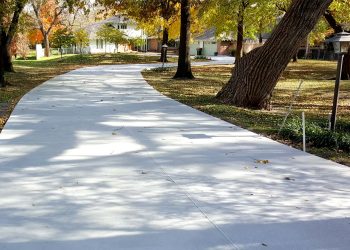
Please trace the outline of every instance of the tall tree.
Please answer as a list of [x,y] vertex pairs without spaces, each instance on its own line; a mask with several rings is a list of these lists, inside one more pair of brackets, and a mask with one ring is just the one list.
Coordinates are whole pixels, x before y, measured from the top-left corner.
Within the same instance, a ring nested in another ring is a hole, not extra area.
[[177,71],[174,77],[176,79],[185,78],[189,79],[193,79],[194,77],[192,73],[191,67],[190,54],[190,48],[191,22],[191,1],[189,0],[182,0],[181,3],[181,21],[180,42],[178,64],[178,66]]
[[44,46],[45,48],[44,52],[46,57],[50,57],[50,44],[49,37],[52,30],[54,26],[58,25],[60,21],[60,17],[67,5],[65,1],[60,2],[56,0],[31,0],[31,5],[33,9],[34,13],[39,29],[42,33]]
[[12,72],[14,71],[13,66],[11,59],[10,47],[13,40],[16,34],[20,20],[20,16],[23,10],[27,0],[15,0],[13,1],[4,1],[0,8],[4,10],[3,14],[0,18],[1,18],[0,22],[1,30],[0,34],[1,44],[0,51],[1,49],[1,58],[3,67],[5,71]]
[[99,38],[107,42],[109,42],[115,44],[116,51],[118,52],[118,50],[119,44],[128,43],[127,37],[126,36],[124,32],[114,27],[112,23],[109,23],[102,25],[96,34],[98,38]]
[[[132,18],[138,22],[145,24],[153,23],[157,18],[161,18],[162,34],[162,45],[169,43],[169,27],[172,22],[178,17],[180,0],[121,0],[117,1],[113,0],[99,0],[100,3],[107,6],[112,6],[118,11]],[[160,61],[166,61],[167,57],[166,52],[162,50],[161,53],[161,57]]]
[[208,26],[215,26],[217,35],[229,39],[233,39],[235,36],[236,44],[235,55],[236,59],[240,59],[243,54],[243,46],[244,38],[251,38],[255,39],[256,35],[260,35],[265,32],[269,31],[274,24],[275,24],[277,15],[278,15],[276,6],[274,3],[275,0],[209,0],[204,3],[205,6],[203,16],[204,23],[205,21]]
[[59,48],[60,53],[61,55],[61,59],[63,56],[63,48],[66,48],[72,46],[75,42],[74,36],[72,32],[66,28],[62,28],[64,29],[60,29],[54,32],[52,38],[52,44],[55,48]]
[[81,29],[83,28],[76,30],[74,33],[74,40],[76,44],[79,48],[80,50],[80,54],[82,54],[83,50],[83,48],[87,47],[89,44],[89,36],[85,29]]
[[287,12],[273,32],[269,40],[261,47],[254,50],[237,62],[236,66],[229,81],[216,96],[222,102],[238,106],[257,109],[269,108],[270,100],[274,89],[280,76],[288,64],[293,55],[297,52],[301,44],[306,38],[333,0],[294,0]]

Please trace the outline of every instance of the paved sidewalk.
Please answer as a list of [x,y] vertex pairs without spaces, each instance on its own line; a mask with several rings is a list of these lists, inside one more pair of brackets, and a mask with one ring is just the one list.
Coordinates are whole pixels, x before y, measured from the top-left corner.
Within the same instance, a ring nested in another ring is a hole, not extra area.
[[160,95],[143,80],[140,70],[152,65],[119,65],[94,67],[77,70],[50,80],[25,96],[20,102],[0,135],[0,250],[217,250],[240,249],[295,249],[299,250],[326,249],[348,250],[350,245],[350,169],[285,146],[207,115]]

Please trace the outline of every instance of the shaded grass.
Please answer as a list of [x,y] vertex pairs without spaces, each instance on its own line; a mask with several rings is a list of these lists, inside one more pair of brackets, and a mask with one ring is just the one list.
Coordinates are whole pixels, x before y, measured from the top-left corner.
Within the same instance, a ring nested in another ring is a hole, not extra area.
[[[277,85],[273,95],[271,111],[262,111],[245,109],[223,104],[219,102],[215,99],[215,95],[227,82],[231,76],[232,66],[212,66],[194,67],[193,70],[196,79],[192,80],[174,80],[170,78],[175,74],[175,69],[165,72],[144,71],[143,74],[147,81],[155,88],[162,93],[170,97],[204,112],[234,124],[301,149],[300,143],[296,141],[286,140],[277,134],[285,114],[294,94],[298,88],[300,79],[304,80],[300,96],[294,105],[292,117],[300,117],[300,113],[304,111],[309,122],[314,122],[328,124],[328,116],[331,111],[333,98],[334,80],[329,80],[335,77],[336,66],[336,62],[304,60],[301,60],[297,63],[291,63],[286,70]],[[339,111],[340,129],[350,126],[350,81],[342,81]],[[308,151],[322,157],[336,161],[350,166],[350,156],[346,153],[334,149],[324,148],[318,148],[308,144]]]

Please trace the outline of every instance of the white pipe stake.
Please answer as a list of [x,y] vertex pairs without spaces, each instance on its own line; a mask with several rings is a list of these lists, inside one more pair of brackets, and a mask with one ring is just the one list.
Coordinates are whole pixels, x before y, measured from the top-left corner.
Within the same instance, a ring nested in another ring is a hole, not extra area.
[[305,112],[302,112],[302,118],[303,134],[303,151],[306,152],[306,132],[305,117]]

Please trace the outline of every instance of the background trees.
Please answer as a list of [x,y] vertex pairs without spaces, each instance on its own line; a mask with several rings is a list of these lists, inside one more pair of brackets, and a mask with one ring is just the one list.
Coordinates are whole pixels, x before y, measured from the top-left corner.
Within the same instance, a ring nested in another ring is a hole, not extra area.
[[236,46],[235,55],[236,59],[240,59],[243,54],[243,42],[244,38],[251,38],[255,39],[258,33],[260,36],[260,40],[262,43],[261,34],[271,30],[276,23],[276,19],[279,13],[273,0],[268,0],[210,0],[204,3],[205,7],[202,12],[202,19],[207,25],[215,27],[218,37],[227,38],[236,40]]
[[64,28],[56,31],[55,32],[52,37],[52,44],[55,48],[59,48],[60,53],[62,58],[63,55],[63,48],[65,47],[69,47],[73,45],[75,41],[74,36],[72,32],[67,29],[69,28]]
[[254,50],[237,62],[231,78],[227,85],[218,93],[217,98],[223,102],[232,104],[238,106],[258,109],[269,108],[269,103],[272,93],[281,74],[284,70],[292,57],[297,51],[302,43],[306,38],[330,4],[332,0],[294,0],[291,5],[286,14],[272,33],[271,37],[263,47]]
[[75,44],[79,47],[80,53],[81,55],[83,51],[83,48],[89,45],[89,36],[87,32],[84,29],[80,28],[74,32],[74,38]]
[[43,41],[45,49],[45,56],[48,57],[50,56],[50,45],[49,36],[52,30],[55,25],[59,24],[61,15],[63,11],[68,5],[64,2],[59,2],[55,0],[31,0],[31,5],[33,9],[35,16],[36,21],[41,32],[43,37]]
[[117,53],[118,51],[119,44],[126,43],[128,43],[127,37],[126,37],[124,32],[120,31],[120,30],[115,28],[112,24],[105,24],[96,32],[97,37],[107,42],[109,42],[115,44],[116,49]]
[[[140,0],[123,0],[119,1],[109,0],[100,0],[99,2],[105,6],[109,6],[114,8],[118,11],[132,18],[142,25],[143,27],[148,26],[152,29],[156,29],[162,32],[162,45],[168,44],[169,40],[169,31],[170,25],[176,21],[179,17],[180,5],[180,0],[146,0],[148,1]],[[160,61],[166,61],[167,57],[166,53],[162,49],[161,57]]]

